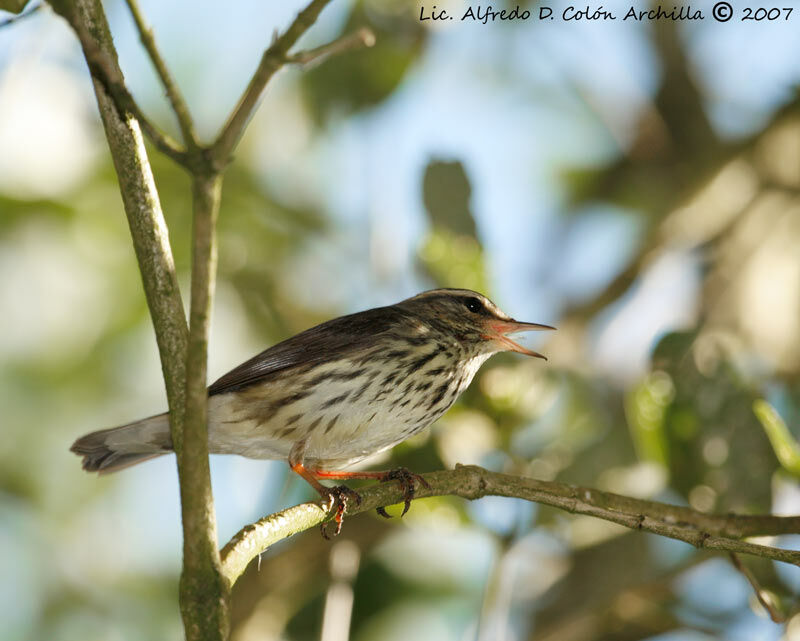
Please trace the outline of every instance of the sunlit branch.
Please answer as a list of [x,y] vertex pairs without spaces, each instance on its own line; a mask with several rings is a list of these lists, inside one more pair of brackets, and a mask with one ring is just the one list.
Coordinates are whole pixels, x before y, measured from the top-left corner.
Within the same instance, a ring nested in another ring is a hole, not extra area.
[[[780,561],[800,566],[800,551],[787,550],[740,540],[745,537],[766,536],[800,532],[800,517],[792,517],[706,514],[686,507],[627,497],[598,490],[492,472],[476,466],[457,466],[455,470],[443,471],[422,475],[431,488],[418,487],[416,497],[452,495],[472,500],[490,495],[519,498],[575,513],[596,517],[632,529],[645,531],[685,542],[700,548],[742,553]],[[268,516],[244,528],[231,539],[221,552],[224,574],[231,586],[244,571],[250,561],[276,542],[326,522],[331,516],[317,503],[305,503]],[[395,483],[374,485],[359,491],[363,502],[357,506],[348,506],[347,512],[351,515],[402,502],[404,493]]]
[[199,145],[194,125],[189,109],[157,48],[153,34],[152,29],[147,26],[141,13],[137,0],[125,0],[134,20],[142,42],[160,79],[176,117],[186,145],[191,149],[197,149]]

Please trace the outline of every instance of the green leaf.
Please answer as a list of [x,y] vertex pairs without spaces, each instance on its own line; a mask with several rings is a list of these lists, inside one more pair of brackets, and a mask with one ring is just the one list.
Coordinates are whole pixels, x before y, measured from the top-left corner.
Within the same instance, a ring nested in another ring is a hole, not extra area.
[[768,437],[777,458],[784,469],[794,476],[800,478],[800,443],[793,437],[786,424],[777,412],[769,403],[761,398],[753,402],[753,411],[761,423]]
[[669,458],[665,425],[667,411],[674,398],[675,386],[670,376],[665,371],[655,371],[647,376],[644,380],[630,390],[625,399],[625,412],[639,460],[666,465]]
[[450,162],[431,159],[426,168],[423,180],[423,199],[430,221],[434,227],[446,229],[458,235],[464,235],[477,239],[475,219],[471,207],[471,187],[469,178],[462,163],[458,161]]

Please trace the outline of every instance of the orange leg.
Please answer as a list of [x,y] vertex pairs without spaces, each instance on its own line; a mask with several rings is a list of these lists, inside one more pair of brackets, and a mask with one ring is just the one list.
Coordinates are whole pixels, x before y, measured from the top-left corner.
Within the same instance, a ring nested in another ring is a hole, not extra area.
[[[401,517],[407,512],[416,492],[415,481],[429,489],[430,485],[420,475],[409,472],[405,467],[386,471],[362,471],[356,472],[315,470],[306,472],[313,476],[318,484],[317,479],[346,480],[355,479],[359,480],[368,479],[386,482],[394,480],[398,481],[404,493],[404,508]],[[385,506],[376,507],[377,513],[385,518],[392,518],[385,510]]]
[[[313,487],[317,490],[326,502],[330,501],[329,511],[335,507],[336,511],[334,519],[336,523],[335,536],[340,533],[347,500],[352,498],[358,505],[362,500],[356,491],[342,485],[331,488],[321,484],[319,479],[340,480],[377,480],[381,482],[397,480],[404,492],[404,507],[401,517],[407,512],[416,493],[415,481],[427,488],[431,486],[419,475],[409,472],[405,467],[387,471],[362,471],[352,472],[329,470],[311,469],[304,466],[302,461],[306,443],[301,441],[295,444],[289,455],[289,464],[292,470],[303,478]],[[391,518],[385,510],[385,506],[375,508],[378,514],[386,518]],[[322,533],[325,538],[330,538],[322,524]]]
[[328,511],[335,510],[334,520],[335,526],[332,536],[328,534],[325,523],[321,524],[320,529],[323,537],[329,539],[341,532],[344,514],[351,499],[358,506],[361,502],[361,498],[358,493],[344,485],[329,487],[323,485],[317,480],[312,472],[297,462],[290,466],[294,472],[298,474],[320,493],[323,499],[323,507]]
[[392,471],[359,471],[355,472],[339,471],[315,470],[311,473],[318,479],[345,480],[354,480],[369,479],[382,481],[387,480],[387,475],[391,475]]
[[298,462],[292,462],[290,458],[289,464],[292,470],[305,480],[324,497],[326,496],[329,488],[323,485],[317,480],[318,478],[313,472],[304,467],[302,463]]

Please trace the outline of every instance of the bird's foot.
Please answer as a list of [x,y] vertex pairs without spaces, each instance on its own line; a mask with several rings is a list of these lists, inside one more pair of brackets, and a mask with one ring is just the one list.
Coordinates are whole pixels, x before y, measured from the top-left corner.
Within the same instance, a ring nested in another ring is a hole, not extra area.
[[323,522],[320,526],[321,533],[324,538],[329,540],[341,533],[343,518],[350,500],[357,506],[361,504],[361,497],[357,492],[348,487],[343,485],[333,487],[325,488],[326,492],[324,496],[322,507],[328,512],[335,511],[334,519],[335,527],[332,534],[328,534],[327,522]]
[[[407,468],[401,467],[389,471],[381,478],[381,482],[398,481],[403,492],[404,504],[404,508],[400,516],[404,516],[409,509],[416,492],[415,481],[429,490],[430,486],[427,482],[421,475],[410,472]],[[385,518],[392,518],[385,510],[385,506],[381,506],[375,509],[379,515]]]

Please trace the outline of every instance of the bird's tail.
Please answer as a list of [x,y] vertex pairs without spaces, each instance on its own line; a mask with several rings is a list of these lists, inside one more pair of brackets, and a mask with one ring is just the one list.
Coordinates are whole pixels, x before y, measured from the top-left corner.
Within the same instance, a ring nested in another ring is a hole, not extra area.
[[102,474],[116,471],[172,451],[172,445],[167,414],[165,413],[144,419],[122,426],[93,432],[77,439],[71,447],[71,451],[83,457],[83,469],[87,471],[96,471]]

